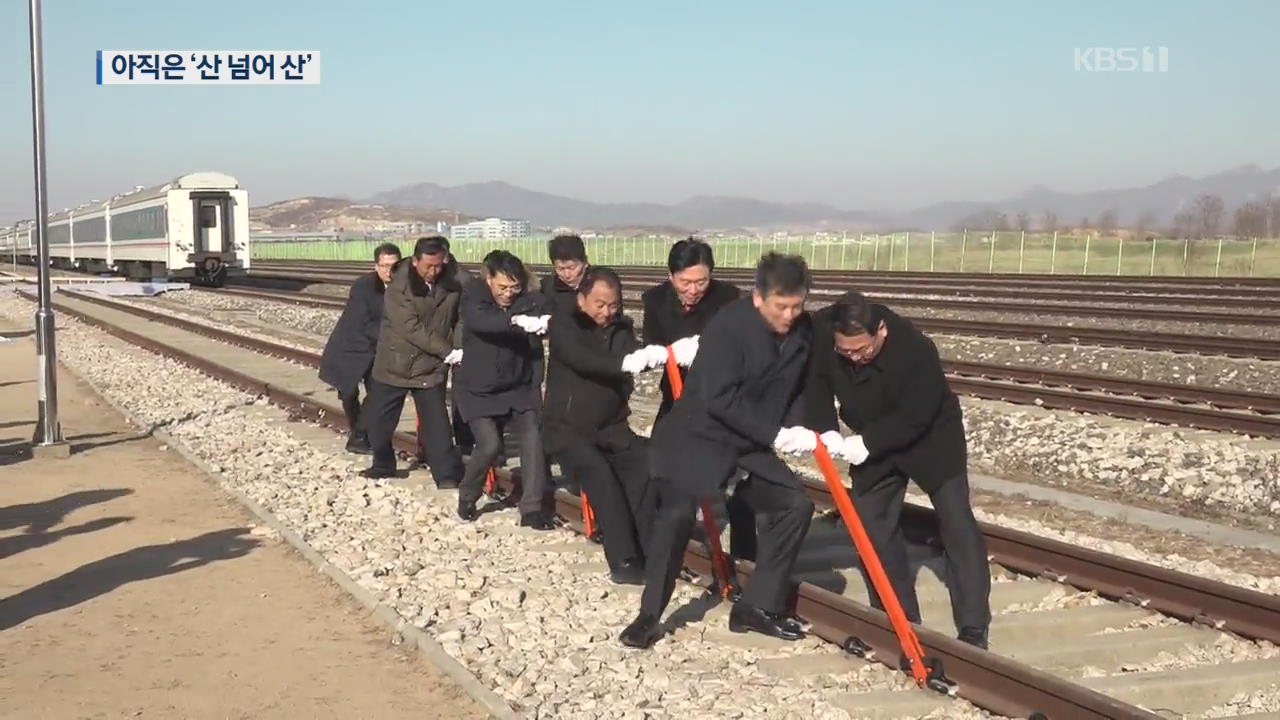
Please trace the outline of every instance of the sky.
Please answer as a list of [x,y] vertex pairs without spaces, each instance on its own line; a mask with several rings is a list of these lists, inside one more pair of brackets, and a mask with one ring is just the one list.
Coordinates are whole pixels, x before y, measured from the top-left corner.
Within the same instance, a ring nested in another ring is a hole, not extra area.
[[[779,2],[583,2],[328,0],[221,0],[214,4],[160,0],[45,0],[43,14],[49,206],[55,210],[200,170],[217,170],[237,177],[255,205],[303,195],[364,196],[418,181],[449,185],[496,180],[587,200],[675,202],[697,195],[737,195],[784,202],[826,202],[845,209],[900,210],[944,200],[996,200],[1040,184],[1069,192],[1144,185],[1175,173],[1198,176],[1249,163],[1280,166],[1280,94],[1276,93],[1275,27],[1280,27],[1280,4],[1271,0],[1217,2],[1159,1]],[[323,59],[319,86],[96,86],[95,63],[98,49],[319,50]],[[27,0],[0,0],[0,223],[34,215]],[[1167,73],[1077,71],[1076,47],[1168,47]]]

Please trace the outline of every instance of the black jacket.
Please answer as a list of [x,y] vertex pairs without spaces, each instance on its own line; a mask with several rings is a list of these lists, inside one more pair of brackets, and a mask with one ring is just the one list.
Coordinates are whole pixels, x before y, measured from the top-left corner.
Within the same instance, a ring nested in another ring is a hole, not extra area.
[[552,314],[570,313],[577,309],[577,289],[569,286],[559,279],[555,273],[551,272],[542,278],[540,287],[542,295],[549,301]]
[[321,357],[319,372],[320,379],[345,395],[355,392],[358,385],[372,370],[383,313],[385,287],[375,272],[359,278],[352,284],[346,304],[327,341]]
[[815,337],[813,358],[805,391],[806,424],[818,431],[838,429],[833,399],[840,403],[839,417],[855,432],[862,435],[870,455],[866,463],[850,469],[856,483],[872,482],[896,472],[909,477],[927,491],[935,489],[943,482],[966,471],[966,443],[960,403],[948,385],[935,344],[908,321],[885,308],[882,312],[888,331],[880,353],[867,366],[859,367],[835,353],[828,310],[814,312]]
[[767,480],[782,483],[796,482],[794,476],[773,453],[772,444],[778,432],[801,403],[796,402],[807,364],[812,331],[808,314],[802,314],[784,338],[774,335],[749,298],[741,298],[717,313],[702,332],[699,351],[689,370],[682,395],[662,421],[657,423],[650,444],[653,475],[690,494],[707,496],[717,492],[739,464]]
[[475,418],[501,415],[514,410],[538,409],[542,350],[541,338],[510,324],[514,315],[546,315],[546,301],[538,292],[527,292],[517,297],[510,307],[504,308],[495,303],[487,284],[481,279],[472,277],[463,287],[460,307],[463,359],[454,372],[453,397],[464,420],[469,422]]
[[550,359],[544,408],[544,435],[547,453],[555,454],[576,443],[592,443],[603,449],[616,451],[630,446],[636,439],[628,424],[629,410],[628,402],[633,389],[632,376],[621,369],[622,357],[640,347],[630,319],[621,315],[603,329],[576,307],[572,313],[553,313],[549,328]]
[[[647,290],[642,294],[643,316],[643,335],[645,344],[670,345],[679,339],[701,334],[709,321],[720,309],[739,298],[742,294],[738,286],[712,279],[702,299],[686,312],[669,280]],[[671,386],[667,375],[664,371],[661,381],[662,401],[657,414],[659,420],[670,410],[673,401]],[[681,368],[682,376],[687,374],[687,370]]]

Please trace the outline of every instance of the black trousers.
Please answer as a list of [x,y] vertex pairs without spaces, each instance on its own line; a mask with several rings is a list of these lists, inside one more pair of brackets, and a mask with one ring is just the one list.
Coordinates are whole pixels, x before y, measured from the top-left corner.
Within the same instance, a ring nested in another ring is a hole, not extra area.
[[[782,484],[752,475],[739,484],[735,493],[753,516],[759,543],[755,572],[743,588],[741,601],[770,612],[785,613],[791,585],[790,576],[810,524],[814,508],[797,479],[791,484]],[[660,618],[669,601],[682,565],[682,558],[695,523],[698,499],[657,478],[659,502],[647,554],[646,581],[641,600],[641,612]]]
[[427,463],[436,484],[459,482],[463,474],[461,455],[454,443],[445,402],[445,386],[441,384],[428,388],[409,388],[390,386],[371,379],[369,383],[369,394],[366,400],[365,414],[370,444],[373,450],[373,467],[382,470],[394,470],[397,464],[392,446],[392,438],[399,422],[406,395],[412,394],[418,421],[418,443],[427,458]]
[[[942,483],[929,494],[938,518],[938,528],[946,559],[947,582],[956,630],[986,633],[991,621],[989,600],[990,578],[986,544],[971,507],[967,474],[962,473]],[[902,475],[892,474],[870,483],[853,482],[851,499],[909,620],[920,623],[921,615],[907,556],[907,545],[899,522],[908,480]],[[884,609],[864,569],[863,573],[874,608]]]
[[548,488],[548,481],[539,414],[536,410],[512,411],[501,416],[475,418],[469,424],[476,443],[466,465],[466,469],[459,491],[459,505],[475,504],[482,494],[485,476],[488,470],[502,454],[504,449],[504,430],[510,428],[519,446],[522,491],[519,506],[523,515],[542,511]]
[[605,555],[610,568],[616,568],[629,560],[643,561],[653,522],[655,496],[650,484],[647,448],[638,440],[628,447],[620,450],[606,450],[587,442],[577,443],[556,454],[564,473],[579,480],[589,499],[602,533]]
[[[360,400],[359,386],[357,384],[348,395],[339,390],[338,394],[348,426],[350,435],[359,437],[367,434],[366,427],[361,423],[364,419],[362,412],[362,404]],[[368,399],[368,391],[366,390],[365,403]]]

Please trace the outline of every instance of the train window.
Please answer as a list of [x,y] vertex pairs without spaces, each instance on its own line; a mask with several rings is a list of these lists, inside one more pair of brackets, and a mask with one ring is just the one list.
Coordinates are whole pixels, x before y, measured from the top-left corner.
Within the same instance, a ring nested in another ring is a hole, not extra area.
[[203,228],[217,228],[217,205],[200,205],[200,226]]

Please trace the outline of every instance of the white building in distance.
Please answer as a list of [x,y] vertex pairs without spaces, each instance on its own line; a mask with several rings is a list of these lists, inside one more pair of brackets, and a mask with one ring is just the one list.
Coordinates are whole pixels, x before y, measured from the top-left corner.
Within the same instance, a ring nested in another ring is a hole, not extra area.
[[515,219],[504,219],[495,217],[469,223],[454,225],[451,229],[451,239],[499,239],[522,238],[531,236],[532,230],[530,221]]

